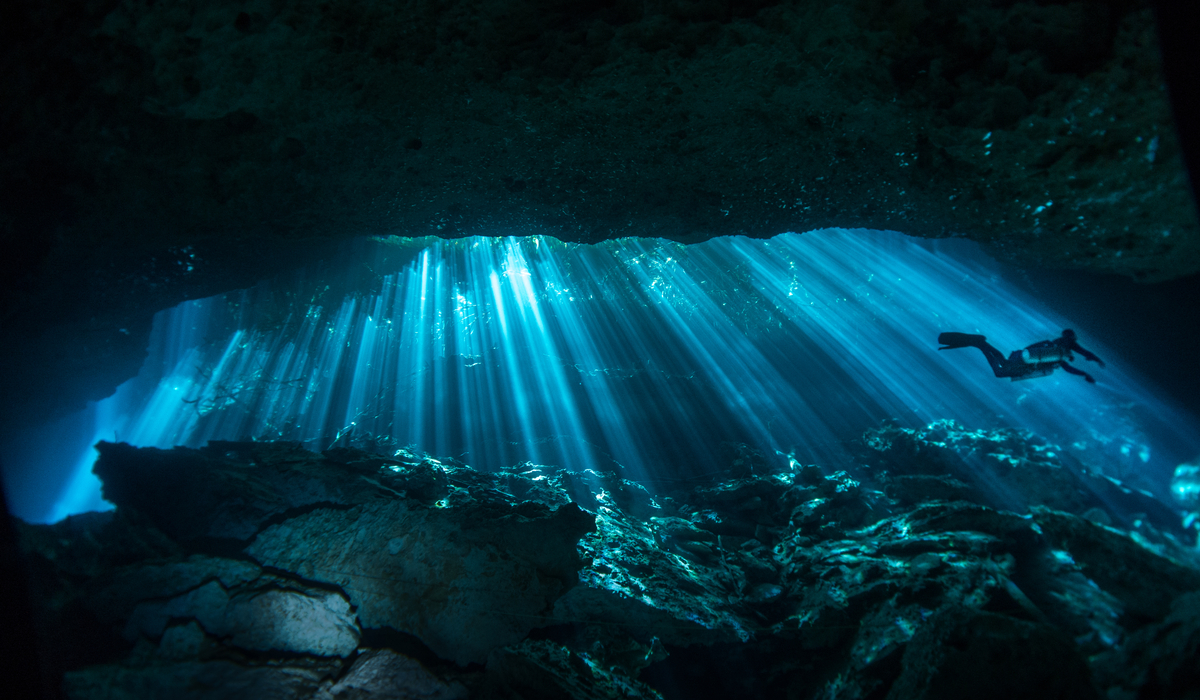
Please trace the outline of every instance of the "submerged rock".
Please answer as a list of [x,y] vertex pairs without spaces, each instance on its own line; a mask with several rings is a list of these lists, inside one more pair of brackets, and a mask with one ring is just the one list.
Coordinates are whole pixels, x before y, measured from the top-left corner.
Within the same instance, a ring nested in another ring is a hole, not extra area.
[[1085,659],[1074,649],[1069,637],[1049,625],[1015,619],[1008,616],[966,608],[948,607],[933,616],[910,641],[905,651],[901,674],[886,696],[890,700],[951,700],[965,697],[1000,700],[1009,698],[1098,700],[1101,696],[1093,686]]
[[118,665],[95,666],[66,673],[62,689],[67,698],[103,698],[107,700],[143,700],[149,698],[177,698],[181,700],[285,700],[315,697],[332,668],[314,669],[292,666],[250,666],[223,660],[182,662],[169,664],[136,666]]
[[386,649],[366,651],[358,656],[354,663],[340,679],[328,689],[328,695],[334,700],[366,700],[376,698],[411,698],[423,700],[461,700],[468,697],[468,691],[462,684],[455,682],[447,683],[431,673],[417,661]]
[[1168,533],[1183,535],[1180,512],[1147,492],[1126,485],[1084,465],[1064,449],[1029,432],[1006,428],[969,430],[951,420],[934,421],[922,430],[887,425],[868,431],[858,444],[858,456],[885,493],[904,506],[932,500],[966,500],[1018,511],[1037,505],[1082,515],[1102,523],[1133,527],[1136,521],[1145,521]]
[[[69,698],[177,697],[678,698],[707,696],[867,698],[994,697],[1118,697],[1190,687],[1195,659],[1194,599],[1200,584],[1199,557],[1170,531],[1110,509],[1097,516],[1093,476],[1051,456],[1052,447],[1025,433],[973,431],[940,422],[926,431],[874,430],[863,438],[864,467],[853,473],[792,464],[792,472],[721,476],[656,494],[614,472],[575,472],[525,463],[493,475],[405,450],[386,456],[346,449],[315,454],[286,443],[215,443],[201,450],[157,450],[105,445],[96,468],[118,510],[46,526],[19,527],[37,587],[44,640],[71,640],[51,660]],[[1002,504],[985,484],[1004,479],[1009,488]]]
[[630,700],[661,700],[661,695],[651,688],[617,671],[608,670],[593,662],[587,655],[579,654],[561,645],[546,641],[526,641],[517,646],[492,651],[487,663],[487,669],[493,681],[523,696],[585,700],[600,700],[608,698],[626,698]]
[[1192,697],[1200,686],[1200,591],[1193,591],[1176,598],[1167,617],[1132,634],[1122,647],[1099,657],[1094,665],[1098,678],[1104,685],[1113,687],[1109,697],[1148,697],[1181,698]]
[[411,509],[401,500],[384,505],[355,507],[347,510],[320,509],[264,529],[245,551],[266,566],[293,572],[304,579],[338,586],[356,607],[359,622],[363,627],[388,628],[416,636],[438,655],[462,664],[484,662],[492,649],[521,641],[533,628],[546,624],[545,614],[557,598],[574,586],[581,563],[575,546],[580,536],[592,529],[591,517],[570,503],[551,513],[546,507],[525,510],[529,515],[469,512],[476,509]]

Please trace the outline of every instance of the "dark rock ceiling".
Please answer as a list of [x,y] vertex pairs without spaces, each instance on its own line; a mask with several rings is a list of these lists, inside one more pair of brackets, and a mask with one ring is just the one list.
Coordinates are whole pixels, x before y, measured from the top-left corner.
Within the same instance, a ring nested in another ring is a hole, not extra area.
[[1138,0],[1084,2],[944,0],[763,1],[671,0],[216,1],[9,0],[0,12],[0,234],[3,242],[5,365],[26,367],[1,387],[29,416],[53,413],[34,396],[62,406],[105,395],[140,364],[152,313],[182,300],[236,288],[329,255],[346,239],[368,235],[546,234],[586,243],[630,234],[692,242],[727,233],[760,236],[832,226],[884,228],[922,236],[966,235],[1018,265],[1115,273],[1151,283],[1200,271],[1200,237],[1160,67],[1152,11]]

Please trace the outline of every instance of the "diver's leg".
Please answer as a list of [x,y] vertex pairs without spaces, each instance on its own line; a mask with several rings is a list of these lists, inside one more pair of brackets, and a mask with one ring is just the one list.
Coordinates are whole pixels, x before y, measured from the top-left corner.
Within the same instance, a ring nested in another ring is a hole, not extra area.
[[986,337],[982,335],[960,333],[956,332],[944,332],[938,335],[938,343],[947,347],[940,347],[939,350],[950,349],[954,349],[964,347],[975,347],[982,342],[986,343]]
[[1074,375],[1082,376],[1090,383],[1095,383],[1095,379],[1087,373],[1074,367],[1065,361],[1059,361],[1059,366],[1067,372]]
[[946,332],[939,335],[938,342],[943,345],[939,350],[967,347],[976,347],[982,351],[994,373],[998,377],[1011,376],[1011,372],[1007,371],[1007,362],[1001,352],[986,342],[986,336],[953,332]]
[[1010,376],[1011,372],[1007,371],[1009,362],[999,350],[985,342],[981,342],[977,347],[982,351],[996,376],[999,377]]

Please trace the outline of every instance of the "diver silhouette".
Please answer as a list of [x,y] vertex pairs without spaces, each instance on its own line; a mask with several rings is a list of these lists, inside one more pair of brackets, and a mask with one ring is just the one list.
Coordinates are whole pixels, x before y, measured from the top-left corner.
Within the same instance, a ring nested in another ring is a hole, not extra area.
[[941,333],[938,338],[939,350],[973,347],[979,348],[984,354],[996,377],[1002,378],[1007,377],[1014,381],[1046,376],[1059,367],[1071,374],[1082,376],[1090,383],[1095,383],[1095,379],[1087,373],[1070,365],[1067,361],[1075,359],[1072,353],[1078,353],[1087,360],[1097,362],[1103,368],[1106,364],[1094,354],[1079,345],[1074,330],[1065,329],[1059,338],[1037,342],[1021,350],[1013,351],[1006,359],[999,350],[986,342],[986,336],[951,332]]

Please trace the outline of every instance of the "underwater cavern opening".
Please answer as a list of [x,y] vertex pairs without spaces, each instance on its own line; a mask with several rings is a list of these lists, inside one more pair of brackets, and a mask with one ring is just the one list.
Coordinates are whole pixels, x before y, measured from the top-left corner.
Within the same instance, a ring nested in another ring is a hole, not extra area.
[[10,661],[4,694],[55,700],[393,698],[504,700],[938,700],[977,699],[1196,700],[1200,681],[1200,297],[1198,13],[1179,0],[754,0],[538,0],[137,2],[13,0],[0,7],[0,280],[0,482],[11,517],[0,520],[0,658]]
[[[1034,432],[1095,469],[1165,495],[1174,467],[1200,452],[1192,418],[1157,393],[1121,360],[1083,336],[1109,364],[1094,387],[1064,373],[1017,383],[995,379],[974,353],[936,353],[938,332],[954,329],[983,334],[1002,348],[1019,348],[1079,323],[1062,317],[1003,278],[999,266],[966,242],[912,239],[895,232],[825,230],[758,240],[731,237],[688,246],[650,239],[625,239],[587,246],[544,237],[382,240],[338,269],[303,270],[243,291],[187,302],[157,316],[144,369],[110,397],[50,427],[55,439],[21,441],[26,454],[8,452],[7,489],[14,513],[33,522],[48,522],[103,506],[91,465],[99,439],[152,447],[201,446],[211,440],[292,440],[316,451],[349,446],[389,454],[403,448],[457,460],[491,473],[526,461],[582,471],[614,470],[645,485],[776,471],[789,463],[816,464],[835,472],[853,465],[850,443],[884,420],[912,429],[950,418],[971,429],[1012,428]],[[395,273],[375,274],[385,257]],[[72,459],[60,454],[67,443],[80,453]]]
[[[113,558],[118,568],[66,599],[87,610],[88,634],[111,635],[104,655],[80,641],[57,653],[69,695],[83,697],[107,686],[173,688],[176,676],[221,685],[250,682],[217,665],[234,653],[236,672],[272,685],[277,654],[313,657],[304,689],[351,687],[370,674],[414,674],[445,698],[553,690],[553,697],[584,697],[576,684],[600,684],[604,697],[693,698],[715,688],[761,698],[833,688],[933,683],[916,650],[941,648],[924,630],[957,630],[1007,647],[1032,638],[1024,684],[1079,690],[1093,683],[1079,653],[1111,656],[1136,628],[1169,613],[1160,590],[1181,594],[1200,581],[1194,568],[1196,519],[1184,520],[1180,505],[1195,502],[1197,470],[1171,478],[1200,448],[1194,417],[1164,396],[1075,319],[1064,317],[1008,280],[999,266],[969,242],[916,240],[895,232],[832,229],[757,240],[731,236],[688,246],[649,238],[576,245],[548,238],[380,239],[355,257],[272,279],[253,288],[188,302],[157,315],[143,370],[109,397],[6,448],[6,494],[22,525],[28,548],[53,552],[39,574],[53,590],[57,568]],[[996,378],[980,353],[938,351],[938,335],[946,330],[979,333],[1006,351],[1056,336],[1068,326],[1106,363],[1094,385],[1062,371],[1020,382]],[[1095,568],[1114,556],[1140,567],[1134,581]],[[81,630],[69,606],[42,622],[48,630]],[[1050,659],[1066,659],[1064,675],[1044,679]]]

